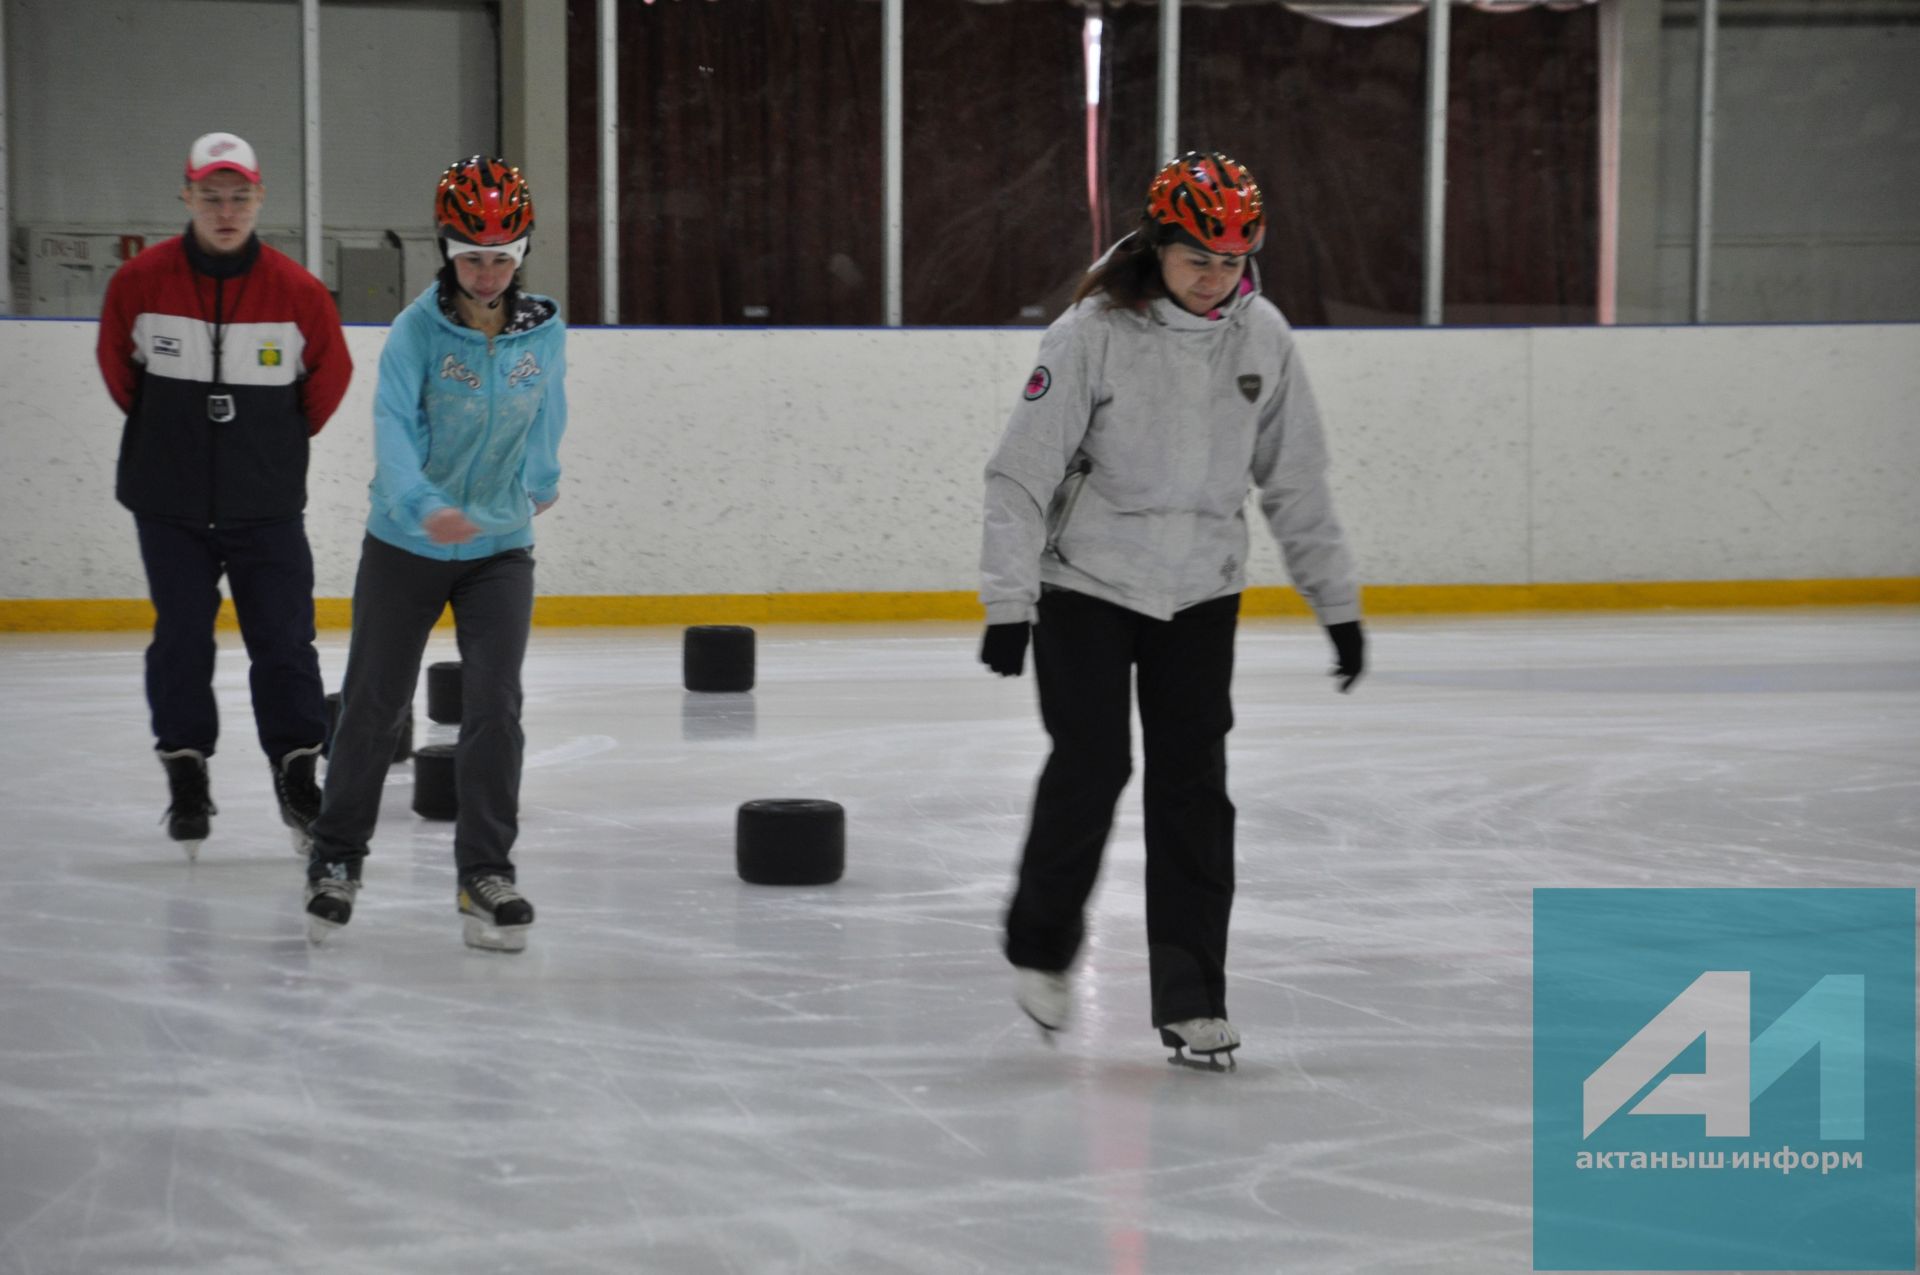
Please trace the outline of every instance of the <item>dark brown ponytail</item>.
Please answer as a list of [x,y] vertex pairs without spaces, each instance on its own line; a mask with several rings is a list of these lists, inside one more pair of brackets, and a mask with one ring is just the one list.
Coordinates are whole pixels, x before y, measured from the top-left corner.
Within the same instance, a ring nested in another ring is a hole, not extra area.
[[1152,300],[1167,296],[1160,269],[1154,224],[1143,217],[1141,225],[1117,245],[1102,264],[1087,273],[1073,295],[1072,303],[1076,304],[1097,293],[1105,293],[1107,306],[1116,309],[1140,309]]

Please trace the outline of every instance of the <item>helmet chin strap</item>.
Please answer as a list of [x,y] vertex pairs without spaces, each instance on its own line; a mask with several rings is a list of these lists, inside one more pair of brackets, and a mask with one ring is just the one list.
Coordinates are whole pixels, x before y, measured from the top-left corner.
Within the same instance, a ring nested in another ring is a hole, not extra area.
[[456,274],[455,280],[457,289],[462,296],[475,304],[482,305],[489,310],[496,310],[500,308],[503,298],[497,297],[491,301],[483,303],[460,283]]

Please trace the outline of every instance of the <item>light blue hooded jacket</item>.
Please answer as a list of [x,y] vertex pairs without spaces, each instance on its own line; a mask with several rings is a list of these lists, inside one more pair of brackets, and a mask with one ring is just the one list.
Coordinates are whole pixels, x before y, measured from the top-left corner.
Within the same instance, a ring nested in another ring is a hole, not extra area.
[[[436,281],[395,319],[381,356],[374,414],[376,465],[367,531],[382,541],[421,556],[445,560],[473,560],[532,545],[534,503],[555,500],[560,474],[557,449],[566,424],[564,324],[550,299],[527,295],[552,311],[537,327],[493,338],[452,322],[440,312]],[[465,544],[443,545],[432,543],[420,524],[430,513],[448,507],[460,509],[483,533]]]

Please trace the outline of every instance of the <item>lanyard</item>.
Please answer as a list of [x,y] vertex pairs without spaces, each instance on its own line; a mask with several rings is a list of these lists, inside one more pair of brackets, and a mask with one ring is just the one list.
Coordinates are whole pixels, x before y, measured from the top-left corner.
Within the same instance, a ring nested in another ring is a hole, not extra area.
[[[213,321],[209,324],[213,363],[213,381],[207,401],[208,418],[217,423],[231,422],[237,414],[233,395],[225,390],[222,377],[224,340],[229,323],[225,321],[223,302],[224,298],[224,278],[216,277],[216,292]],[[234,307],[236,312],[243,298],[246,281],[243,277]]]

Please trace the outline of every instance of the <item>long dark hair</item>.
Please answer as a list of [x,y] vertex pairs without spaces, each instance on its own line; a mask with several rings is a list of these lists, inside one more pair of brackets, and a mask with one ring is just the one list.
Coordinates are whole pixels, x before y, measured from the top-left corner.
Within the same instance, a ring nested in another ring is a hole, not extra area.
[[1116,246],[1102,264],[1087,273],[1072,296],[1073,305],[1097,293],[1105,293],[1107,306],[1116,309],[1138,309],[1155,299],[1167,296],[1158,255],[1158,224],[1143,215],[1140,225]]

